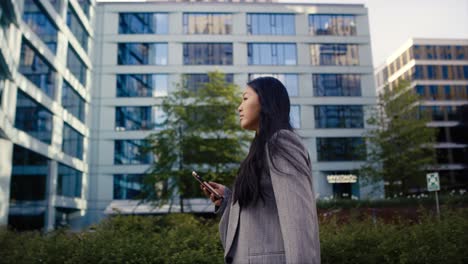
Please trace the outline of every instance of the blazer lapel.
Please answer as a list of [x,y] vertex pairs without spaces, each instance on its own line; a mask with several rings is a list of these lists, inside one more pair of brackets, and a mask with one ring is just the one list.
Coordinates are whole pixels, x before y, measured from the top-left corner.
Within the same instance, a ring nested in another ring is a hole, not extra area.
[[240,213],[240,209],[239,204],[237,201],[235,204],[231,205],[229,218],[228,227],[226,238],[226,248],[224,254],[225,258],[226,257],[231,247],[237,230]]

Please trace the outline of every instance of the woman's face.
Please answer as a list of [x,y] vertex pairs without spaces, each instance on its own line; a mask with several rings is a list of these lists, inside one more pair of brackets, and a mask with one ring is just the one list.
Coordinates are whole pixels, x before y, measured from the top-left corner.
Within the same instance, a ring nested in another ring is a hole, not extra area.
[[260,110],[261,108],[258,96],[254,90],[249,86],[247,85],[243,92],[242,97],[242,102],[238,108],[240,121],[240,124],[243,129],[252,130],[259,132]]

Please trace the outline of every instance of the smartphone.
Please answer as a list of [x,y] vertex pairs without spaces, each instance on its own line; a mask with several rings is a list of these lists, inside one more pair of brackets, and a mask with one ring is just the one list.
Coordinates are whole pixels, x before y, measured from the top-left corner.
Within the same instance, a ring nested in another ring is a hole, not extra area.
[[224,197],[221,195],[209,184],[200,176],[194,171],[192,171],[192,173],[193,177],[205,187],[208,191],[214,195],[217,200],[219,199],[223,199]]

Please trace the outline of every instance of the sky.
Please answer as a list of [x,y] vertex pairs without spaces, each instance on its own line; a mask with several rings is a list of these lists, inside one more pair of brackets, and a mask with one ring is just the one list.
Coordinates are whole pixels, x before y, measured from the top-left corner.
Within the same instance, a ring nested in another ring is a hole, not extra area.
[[381,65],[387,58],[410,38],[445,38],[468,39],[468,0],[278,0],[279,2],[292,3],[333,3],[364,4],[368,9],[370,29],[372,53],[374,67]]

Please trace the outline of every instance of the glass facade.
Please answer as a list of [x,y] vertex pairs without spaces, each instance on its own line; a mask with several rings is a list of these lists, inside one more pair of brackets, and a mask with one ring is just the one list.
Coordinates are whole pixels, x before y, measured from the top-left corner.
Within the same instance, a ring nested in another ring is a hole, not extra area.
[[63,1],[59,0],[49,0],[49,1],[53,7],[54,7],[57,12],[59,12],[61,8],[61,2]]
[[233,48],[232,43],[183,43],[183,57],[184,65],[233,65]]
[[138,106],[134,107],[116,107],[116,131],[137,130],[145,130],[160,129],[164,127],[164,123],[166,120],[166,116],[160,107],[142,106]]
[[309,34],[314,35],[324,35],[347,36],[352,36],[356,35],[356,22],[355,15],[329,14],[314,14],[309,16]]
[[23,39],[21,49],[19,72],[23,75],[33,83],[50,98],[55,99],[56,71],[47,63],[45,59],[40,56],[32,47],[30,44]]
[[316,139],[318,157],[318,161],[356,161],[365,160],[365,143],[363,138],[357,137],[352,137],[320,138],[320,137]]
[[70,29],[70,30],[76,38],[81,45],[84,50],[87,51],[88,49],[88,42],[89,36],[85,28],[78,17],[75,11],[72,7],[71,5],[68,6],[67,17],[67,25]]
[[141,193],[142,182],[144,175],[138,174],[116,174],[113,178],[113,199],[118,200],[131,199],[135,199]]
[[78,80],[84,87],[86,87],[87,69],[87,68],[74,49],[69,46],[68,48],[67,57],[67,66],[70,71]]
[[422,99],[427,100],[468,100],[468,86],[458,85],[417,85],[415,88],[416,93],[421,96]]
[[290,122],[292,127],[295,128],[300,128],[301,126],[301,120],[300,109],[300,105],[291,105],[290,108]]
[[253,14],[247,14],[247,28],[248,34],[253,35],[295,35],[295,14],[264,14],[266,13],[257,14],[251,13]]
[[53,117],[52,113],[35,101],[30,97],[20,90],[18,90],[17,97],[16,112],[15,123],[15,127],[27,133],[31,136],[50,145],[52,136]]
[[224,35],[232,33],[232,15],[223,13],[183,13],[183,26],[185,34],[217,34]]
[[119,13],[119,34],[168,34],[168,13]]
[[435,60],[466,60],[468,57],[468,46],[456,45],[414,45],[411,49],[411,59]]
[[152,160],[150,153],[144,153],[142,149],[146,143],[144,140],[115,140],[114,149],[114,164],[136,164],[134,165],[143,164],[150,164]]
[[[185,82],[185,86],[189,91],[196,92],[203,87],[203,85],[209,82],[209,75],[207,74],[183,74],[183,77]],[[233,83],[233,74],[225,74],[225,81],[228,83]]]
[[154,97],[167,96],[168,86],[168,74],[117,74],[117,97]]
[[90,10],[91,4],[89,0],[77,0],[77,3],[78,1],[80,7],[81,7],[83,12],[88,18],[89,20],[90,14]]
[[358,45],[354,44],[311,44],[310,47],[311,61],[312,65],[334,65],[338,66],[345,65],[350,66],[359,65],[359,58]]
[[82,190],[82,172],[62,164],[59,164],[58,167],[57,190],[57,195],[71,197],[81,198]]
[[63,82],[62,95],[62,106],[70,113],[78,119],[84,123],[85,121],[85,100],[79,95],[77,91],[73,88],[64,80]]
[[23,20],[29,27],[48,47],[55,55],[57,43],[57,28],[50,18],[46,14],[41,5],[35,0],[25,0],[24,3]]
[[296,65],[297,61],[296,44],[294,43],[248,43],[248,61],[249,65]]
[[253,74],[249,74],[249,80],[251,80],[255,79],[259,77],[270,76],[275,78],[282,82],[283,84],[286,88],[290,97],[293,96],[299,96],[299,85],[298,74],[272,74],[260,73],[257,73]]
[[37,153],[14,144],[13,155],[13,164],[10,191],[10,202],[21,201],[32,201],[45,200],[46,195],[46,184],[49,171],[49,159]]
[[167,43],[118,43],[118,65],[167,65],[168,60],[168,56]]
[[359,105],[360,106],[342,105],[324,105],[320,106],[314,106],[315,120],[315,128],[363,128],[364,124],[363,107]]
[[421,113],[428,113],[431,117],[433,121],[459,121],[468,118],[468,114],[463,111],[463,107],[459,106],[444,106],[435,105],[431,106],[419,106],[419,110]]
[[83,135],[81,134],[70,126],[68,124],[64,123],[63,130],[63,134],[62,151],[67,154],[82,160],[83,158]]
[[417,65],[412,68],[412,76],[413,80],[468,80],[468,65]]
[[313,74],[312,77],[313,84],[314,96],[361,96],[361,76],[357,74]]

